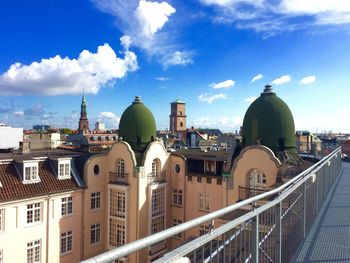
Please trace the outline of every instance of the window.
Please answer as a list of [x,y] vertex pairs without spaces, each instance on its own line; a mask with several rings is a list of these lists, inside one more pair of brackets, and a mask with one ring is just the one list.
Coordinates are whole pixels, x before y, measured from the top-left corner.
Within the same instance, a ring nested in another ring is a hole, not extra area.
[[222,183],[222,179],[221,178],[217,178],[217,185],[221,185]]
[[94,192],[92,193],[91,194],[91,209],[93,210],[95,209],[99,209],[101,206],[101,198],[100,200],[101,195],[100,192]]
[[[165,229],[165,189],[163,186],[162,188],[158,188],[152,189],[151,194],[151,213],[152,217],[151,222],[151,230],[150,228],[151,234],[152,234],[156,233]],[[160,241],[160,242],[155,244],[151,246],[151,248],[158,247],[159,244],[164,244],[164,241]]]
[[159,215],[164,214],[165,208],[164,206],[165,194],[164,188],[160,188],[152,190],[152,217],[158,216]]
[[[0,232],[3,232],[5,228],[5,209],[0,209]],[[1,263],[1,260],[0,262]]]
[[72,242],[73,240],[72,231],[66,231],[68,232],[61,233],[61,254],[65,254],[68,253],[72,251],[72,247],[73,243]]
[[34,181],[39,180],[38,173],[38,164],[32,164],[29,166],[25,166],[24,168],[25,174],[24,176],[25,180],[23,181]]
[[198,209],[201,210],[205,211],[209,211],[209,194],[207,193],[199,193],[199,202]]
[[266,186],[266,177],[263,172],[257,169],[254,169],[250,171],[249,176],[249,188],[254,188],[264,189]]
[[100,171],[100,169],[99,165],[95,165],[93,169],[94,171],[94,173],[96,176],[99,175]]
[[212,179],[209,177],[207,177],[207,183],[210,184],[212,183]]
[[152,162],[152,172],[150,176],[153,177],[157,177],[159,175],[160,171],[160,160],[156,158],[156,160],[155,158]]
[[215,161],[208,161],[206,160],[204,164],[205,164],[205,173],[215,173]]
[[0,263],[1,263],[5,262],[3,260],[3,251],[4,250],[0,249]]
[[37,241],[28,242],[27,245],[27,263],[37,263],[41,262],[41,240],[35,240]]
[[164,230],[164,216],[162,216],[152,219],[151,232],[151,234],[153,234],[161,231]]
[[59,166],[59,178],[62,179],[70,178],[70,162],[66,162],[64,163],[60,163]]
[[178,164],[176,164],[174,170],[175,168],[175,172],[178,173],[179,173],[181,169],[180,170],[180,165]]
[[206,234],[210,232],[210,226],[208,225],[200,225],[199,228],[199,235],[201,236]]
[[72,197],[66,197],[61,199],[61,214],[62,216],[69,215],[73,213],[72,209],[73,207]]
[[113,190],[111,188],[110,193],[110,216],[122,218],[125,218],[126,216],[126,193],[124,192]]
[[201,183],[202,181],[202,177],[201,176],[197,176],[197,182]]
[[182,206],[183,199],[182,190],[180,190],[174,189],[173,192],[173,204],[175,205]]
[[[182,224],[182,220],[176,219],[174,219],[173,222],[173,226],[175,226],[181,224]],[[177,234],[173,237],[180,238],[182,237],[182,232]]]
[[115,219],[110,218],[109,237],[109,245],[114,247],[118,247],[123,245],[126,243],[126,239],[125,228],[124,224],[123,224],[119,222]]
[[188,176],[188,181],[192,181],[192,176]]
[[35,204],[31,204],[27,205],[27,222],[28,224],[38,222],[42,221],[41,220],[41,203],[33,203]]
[[125,178],[125,161],[123,159],[119,159],[121,160],[118,160],[117,165],[117,177],[121,178]]
[[98,223],[99,224],[95,224],[91,225],[91,244],[95,244],[99,243],[101,239],[100,235],[101,233],[100,228],[100,224]]

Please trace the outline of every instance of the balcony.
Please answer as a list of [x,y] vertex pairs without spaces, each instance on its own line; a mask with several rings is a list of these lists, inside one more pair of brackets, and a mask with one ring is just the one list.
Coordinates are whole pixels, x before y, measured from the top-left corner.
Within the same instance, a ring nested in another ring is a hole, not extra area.
[[239,199],[240,201],[256,196],[264,193],[267,192],[273,189],[266,189],[254,188],[250,188],[239,186]]
[[117,184],[128,185],[128,175],[130,174],[126,173],[122,174],[110,171],[109,174],[109,179],[108,183],[113,184]]

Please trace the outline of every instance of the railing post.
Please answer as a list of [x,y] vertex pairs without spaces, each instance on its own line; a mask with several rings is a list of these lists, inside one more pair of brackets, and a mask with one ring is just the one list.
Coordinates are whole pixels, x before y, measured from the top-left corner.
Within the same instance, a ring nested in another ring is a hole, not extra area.
[[[315,178],[316,183],[316,187],[315,190],[316,188],[315,198],[316,202],[315,200],[315,215],[319,214],[318,213],[318,203],[319,199],[318,201],[319,185],[319,178],[321,178],[321,169],[319,170],[315,173],[316,179]],[[323,168],[322,170],[324,170]],[[324,166],[323,167],[324,169]]]
[[306,182],[308,181],[305,181],[302,186],[303,196],[302,214],[303,225],[302,226],[302,238],[305,239],[306,235],[306,213],[307,207],[306,190]]
[[276,261],[274,262],[282,262],[282,221],[282,217],[281,219],[282,213],[282,209],[281,200],[276,206],[276,212],[275,216],[276,224],[276,236],[275,241],[276,257]]
[[[254,263],[258,263],[259,261],[259,214],[257,214],[252,218],[251,237],[251,246],[252,252],[251,250],[252,256],[252,262]],[[255,210],[256,205],[254,201],[253,206],[253,210]]]

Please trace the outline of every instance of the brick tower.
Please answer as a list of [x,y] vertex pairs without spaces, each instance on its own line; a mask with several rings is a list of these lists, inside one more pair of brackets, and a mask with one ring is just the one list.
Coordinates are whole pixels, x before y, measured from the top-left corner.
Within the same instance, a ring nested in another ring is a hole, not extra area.
[[171,114],[169,115],[170,119],[170,132],[173,133],[181,132],[186,130],[186,119],[185,106],[185,102],[182,101],[178,99],[176,100],[177,101],[171,102]]

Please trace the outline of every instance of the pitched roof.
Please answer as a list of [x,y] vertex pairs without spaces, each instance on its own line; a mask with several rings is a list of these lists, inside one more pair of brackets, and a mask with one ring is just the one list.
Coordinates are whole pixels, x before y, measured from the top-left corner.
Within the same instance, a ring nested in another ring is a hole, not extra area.
[[2,186],[0,186],[0,202],[4,202],[12,200],[28,198],[50,194],[63,192],[73,190],[79,189],[77,184],[73,177],[70,179],[58,179],[55,174],[48,160],[43,161],[39,161],[38,168],[38,174],[41,182],[23,184],[22,180],[16,170],[14,162],[2,163],[0,165],[0,181]]

